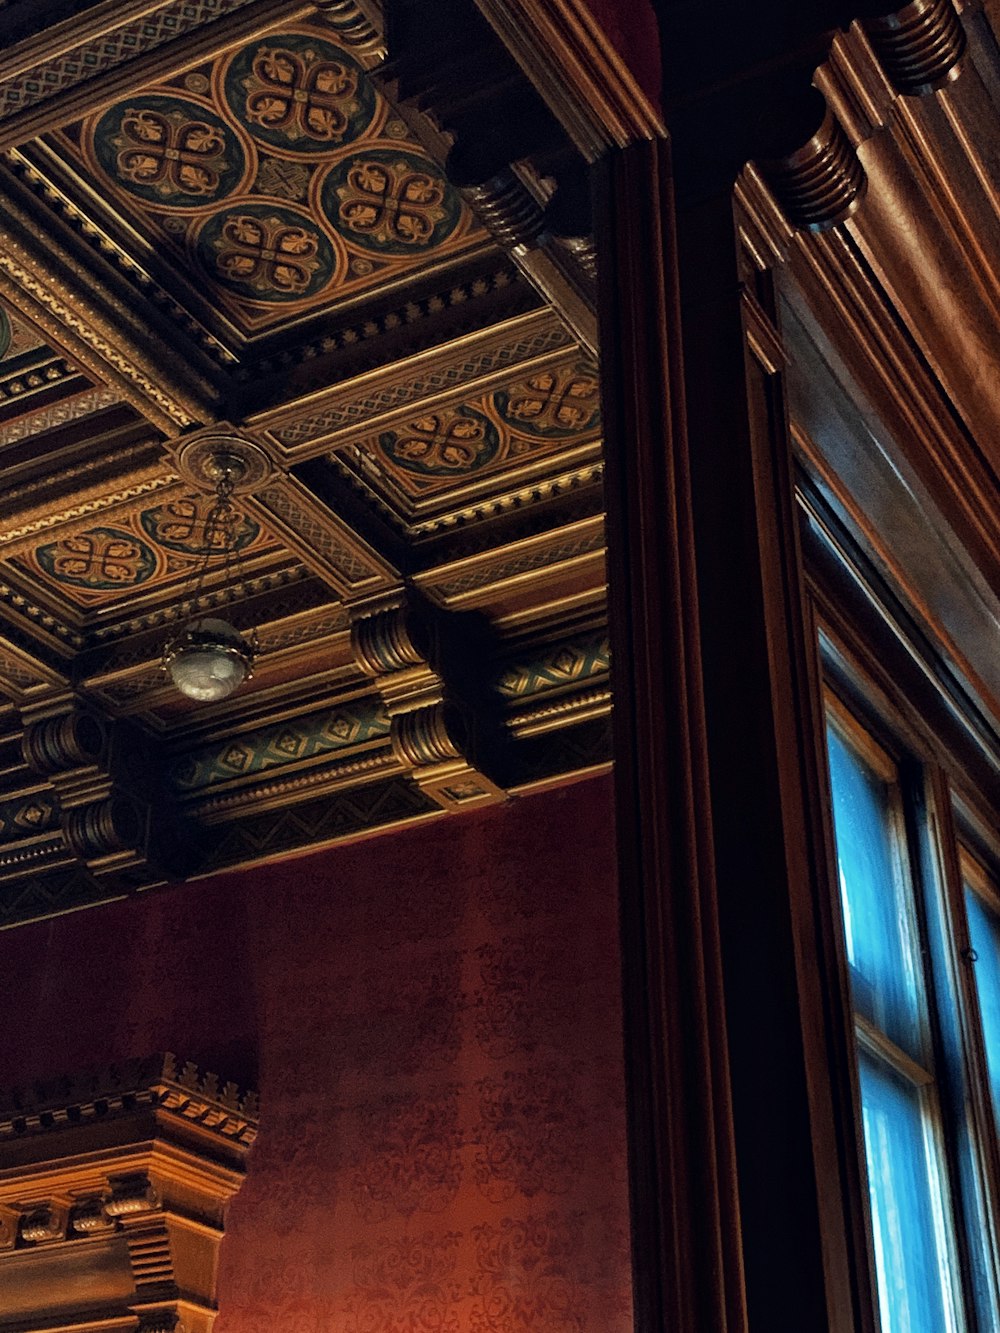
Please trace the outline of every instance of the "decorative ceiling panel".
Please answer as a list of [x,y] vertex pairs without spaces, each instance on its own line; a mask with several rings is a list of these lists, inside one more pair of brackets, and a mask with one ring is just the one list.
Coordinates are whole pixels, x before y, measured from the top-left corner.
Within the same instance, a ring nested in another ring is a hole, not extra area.
[[329,454],[328,463],[355,476],[405,525],[429,515],[439,516],[484,494],[496,496],[498,490],[599,455],[601,423],[597,367],[577,354],[545,365],[471,398],[456,400],[454,394],[412,418],[356,438]]
[[[542,104],[469,8],[469,69],[425,63],[402,79],[371,20],[376,8],[348,1],[222,0],[186,5],[127,2],[31,34],[0,55],[0,693],[12,702],[0,711],[0,923],[89,904],[155,884],[477,804],[604,760],[608,709],[598,372],[593,360],[594,289],[584,173],[552,120],[489,180],[452,188],[443,169],[464,140],[419,92],[425,75],[459,107],[493,158],[508,120]],[[251,676],[229,697],[195,706],[160,668],[166,639],[190,617],[223,617],[260,647]],[[239,573],[223,558],[199,580],[220,453],[238,459]],[[572,231],[554,230],[545,211],[561,180],[570,181]]]
[[[104,523],[76,530],[30,547],[11,561],[15,568],[28,573],[57,597],[81,608],[101,608],[119,605],[123,596],[135,591],[167,593],[195,577],[207,551],[204,541],[205,516],[215,499],[189,492],[153,507],[124,512],[117,510]],[[277,545],[253,518],[238,509],[234,527],[240,561],[278,549]]]
[[51,142],[91,188],[91,209],[101,201],[247,335],[387,287],[429,264],[449,260],[483,244],[485,236],[457,195],[380,93],[353,54],[332,39],[331,30],[298,26],[260,37],[195,68],[144,89],[61,131]]

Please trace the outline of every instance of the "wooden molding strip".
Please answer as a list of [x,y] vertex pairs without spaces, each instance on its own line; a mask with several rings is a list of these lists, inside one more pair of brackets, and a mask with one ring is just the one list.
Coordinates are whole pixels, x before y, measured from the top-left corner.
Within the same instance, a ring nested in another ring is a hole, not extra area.
[[639,140],[651,140],[665,133],[663,120],[583,0],[475,0],[476,4],[588,162],[597,160],[609,146],[622,148]]

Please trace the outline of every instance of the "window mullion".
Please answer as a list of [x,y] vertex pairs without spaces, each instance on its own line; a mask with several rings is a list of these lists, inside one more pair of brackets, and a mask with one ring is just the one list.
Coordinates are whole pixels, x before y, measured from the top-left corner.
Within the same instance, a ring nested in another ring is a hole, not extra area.
[[996,1137],[989,1099],[989,1081],[979,1020],[978,1001],[969,963],[969,944],[959,854],[948,781],[941,767],[929,763],[911,784],[915,815],[913,844],[923,889],[924,925],[928,954],[928,984],[934,1034],[936,1077],[948,1154],[959,1168],[951,1176],[954,1212],[962,1221],[957,1240],[967,1259],[962,1268],[977,1324],[983,1333],[1000,1327],[1000,1285],[993,1260],[1000,1238],[1000,1200]]

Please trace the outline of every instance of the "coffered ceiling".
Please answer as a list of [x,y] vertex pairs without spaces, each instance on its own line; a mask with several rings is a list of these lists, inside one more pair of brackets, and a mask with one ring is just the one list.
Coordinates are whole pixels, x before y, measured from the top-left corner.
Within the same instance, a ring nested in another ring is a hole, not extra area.
[[[471,5],[467,69],[434,97],[419,45],[387,62],[380,10],[368,3],[278,4],[258,0],[34,5],[9,0],[8,42],[0,54],[0,699],[0,926],[176,879],[491,801],[607,763],[609,695],[604,589],[599,382],[594,350],[594,278],[583,161]],[[213,611],[260,638],[254,679],[219,704],[192,704],[163,675],[159,662],[169,632],[192,611]],[[204,463],[221,441],[249,468],[237,499],[242,580],[212,568],[194,600],[210,487]]]

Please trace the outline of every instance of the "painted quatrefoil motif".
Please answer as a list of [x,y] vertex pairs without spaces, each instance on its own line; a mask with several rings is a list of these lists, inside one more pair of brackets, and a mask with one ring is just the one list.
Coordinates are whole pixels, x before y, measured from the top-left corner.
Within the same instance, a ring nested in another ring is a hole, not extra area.
[[341,49],[316,38],[288,34],[270,43],[255,43],[237,54],[227,70],[224,83],[226,99],[235,118],[257,138],[278,151],[314,154],[318,151],[333,150],[360,137],[372,122],[376,107],[374,89],[359,66]]
[[184,99],[149,94],[118,105],[105,113],[94,130],[94,148],[101,168],[127,191],[145,202],[172,207],[203,207],[227,196],[237,187],[246,171],[246,157],[232,130],[211,110]]
[[346,239],[371,250],[396,255],[412,253],[441,243],[455,229],[461,213],[457,197],[431,162],[400,150],[380,150],[345,159],[332,170],[323,185],[323,205],[327,216]]
[[90,589],[108,590],[139,585],[149,579],[156,567],[156,558],[151,548],[131,533],[113,528],[98,527],[37,548],[36,555],[41,568],[60,582]]
[[383,432],[379,437],[379,445],[389,458],[405,470],[418,474],[437,476],[476,471],[494,458],[499,448],[499,436],[495,427],[485,416],[465,407],[419,418],[398,431]]
[[247,204],[209,219],[197,240],[201,264],[220,281],[252,298],[267,301],[277,301],[312,296],[329,280],[335,267],[331,243],[309,217],[274,205]]

